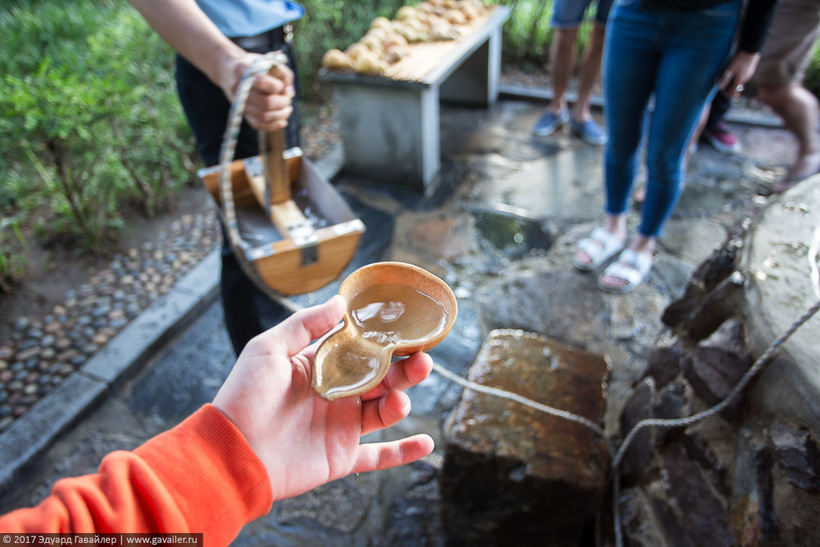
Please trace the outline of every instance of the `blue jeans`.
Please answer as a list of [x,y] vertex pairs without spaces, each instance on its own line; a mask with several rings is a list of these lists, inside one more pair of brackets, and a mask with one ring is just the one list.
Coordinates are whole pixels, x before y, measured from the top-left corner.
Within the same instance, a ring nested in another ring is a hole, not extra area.
[[[586,11],[593,2],[593,0],[555,0],[553,7],[553,11],[551,23],[551,27],[562,29],[570,29],[579,27]],[[607,21],[613,0],[595,0],[596,8],[594,19],[600,26],[606,26]]]
[[605,118],[609,136],[605,152],[605,211],[612,215],[625,214],[636,172],[648,104],[654,98],[654,109],[648,116],[646,154],[648,181],[638,234],[648,237],[657,237],[671,214],[681,194],[683,181],[683,161],[688,143],[705,105],[712,100],[718,80],[731,55],[742,2],[737,0],[705,10],[693,12],[672,12],[639,8],[639,0],[616,0],[610,13],[603,57],[603,82],[605,98]]

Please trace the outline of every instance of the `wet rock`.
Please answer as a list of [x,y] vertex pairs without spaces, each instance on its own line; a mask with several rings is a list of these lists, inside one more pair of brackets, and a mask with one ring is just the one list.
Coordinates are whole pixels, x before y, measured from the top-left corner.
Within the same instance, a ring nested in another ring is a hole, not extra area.
[[735,544],[725,501],[716,496],[709,483],[698,466],[686,457],[682,450],[673,450],[664,455],[661,473],[663,478],[664,496],[669,502],[669,507],[677,524],[671,528],[675,535],[667,534],[670,540],[677,544],[720,546],[731,546]]
[[29,319],[26,317],[22,317],[15,319],[12,325],[13,331],[20,333],[26,330],[30,323]]
[[744,299],[745,279],[739,272],[734,272],[705,297],[701,304],[688,320],[683,328],[693,340],[700,340],[710,335],[723,323],[730,318],[736,315]]
[[709,473],[715,479],[713,483],[722,494],[728,495],[726,481],[729,470],[726,465],[720,460],[715,452],[710,445],[698,431],[689,428],[684,431],[680,437],[682,446],[688,458],[694,462],[702,469]]
[[16,358],[19,361],[26,361],[34,357],[38,356],[40,352],[40,348],[37,343],[32,341],[32,344],[29,346],[26,344],[21,345],[21,347],[28,346],[23,350],[18,352]]
[[365,517],[369,506],[367,501],[374,493],[378,485],[378,476],[373,473],[352,476],[326,484],[299,496],[278,502],[275,509],[278,520],[284,524],[290,524],[303,519],[310,519],[320,526],[345,533],[352,532]]
[[650,350],[647,358],[648,372],[653,378],[657,387],[661,388],[676,377],[680,372],[681,362],[684,354],[680,340],[667,331],[659,339],[656,343]]
[[816,443],[808,430],[801,428],[796,428],[783,424],[775,424],[770,429],[769,436],[777,454],[777,465],[785,471],[790,483],[800,488],[814,492],[820,492],[820,452]]
[[448,218],[436,213],[414,213],[408,212],[397,217],[394,236],[401,241],[396,247],[400,248],[403,254],[416,254],[427,257],[427,261],[444,260],[450,262],[465,254],[475,246],[474,238],[471,233],[470,217],[465,214]]
[[[746,537],[758,538],[758,542],[764,544],[778,542],[781,538],[779,518],[776,512],[774,498],[774,480],[773,476],[774,458],[771,447],[750,442],[741,445],[738,454],[737,468],[742,474],[748,469],[748,482],[753,481],[751,489],[740,488],[735,489],[741,493],[750,492],[749,498],[755,502],[748,504],[756,509],[756,514],[745,514],[742,522],[754,523],[758,526],[756,530],[749,526],[736,525],[736,529],[741,529],[740,542],[744,540],[744,531]],[[735,518],[735,523],[740,519]],[[751,541],[745,544],[752,544]]]
[[662,315],[662,323],[674,328],[690,321],[692,315],[699,308],[702,301],[714,288],[736,270],[739,250],[744,246],[742,236],[745,232],[744,226],[735,226],[730,232],[724,245],[713,252],[711,256],[696,269],[692,276],[682,297],[669,305]]
[[[685,388],[682,382],[676,381],[668,384],[658,391],[653,398],[652,403],[652,410],[654,418],[663,419],[677,419],[687,414],[688,404],[685,395]],[[658,443],[664,443],[669,435],[675,434],[680,430],[673,428],[657,428],[655,432]]]
[[[531,332],[541,333],[553,339],[582,348],[601,340],[602,335],[598,326],[598,318],[607,307],[604,293],[600,291],[590,293],[579,286],[579,275],[567,267],[562,271],[536,272],[524,272],[520,275],[511,275],[486,285],[477,293],[481,316],[485,319],[488,329],[505,328],[518,328]],[[532,305],[534,294],[542,303],[536,307]],[[582,306],[578,305],[579,300],[586,303]],[[528,310],[525,315],[520,310]]]
[[[724,323],[712,336],[698,344],[697,348],[685,357],[682,364],[684,375],[693,387],[698,396],[709,404],[714,405],[726,398],[744,374],[752,366],[752,359],[745,341],[745,327],[742,320],[732,319]],[[739,407],[736,401],[723,415],[729,419]]]
[[390,506],[384,534],[372,539],[372,547],[390,547],[398,545],[425,545],[429,541],[434,544],[433,539],[445,537],[441,516],[441,503],[437,478],[440,470],[436,469],[426,462],[414,462],[413,467],[413,483]]
[[[577,540],[581,529],[597,512],[603,499],[610,458],[606,441],[588,427],[500,398],[467,390],[445,426],[446,443],[445,460],[440,482],[444,521],[448,531],[463,541],[515,543],[526,544],[537,538],[543,544]],[[602,384],[607,374],[607,362],[602,356],[579,350],[543,337],[519,331],[502,330],[490,332],[469,374],[471,380],[511,392],[601,423],[604,409]]]
[[627,545],[646,547],[653,547],[664,544],[664,539],[656,525],[651,501],[643,491],[637,488],[633,488],[622,491],[619,503],[621,518],[621,529]]
[[[620,418],[621,438],[625,437],[641,420],[653,417],[652,400],[654,393],[654,382],[650,379],[645,379],[633,389],[623,408]],[[632,474],[646,472],[648,469],[654,455],[654,441],[652,428],[645,428],[637,433],[625,454],[621,472],[628,476]]]
[[4,344],[0,346],[0,360],[8,361],[13,357],[14,353],[13,348],[9,345]]

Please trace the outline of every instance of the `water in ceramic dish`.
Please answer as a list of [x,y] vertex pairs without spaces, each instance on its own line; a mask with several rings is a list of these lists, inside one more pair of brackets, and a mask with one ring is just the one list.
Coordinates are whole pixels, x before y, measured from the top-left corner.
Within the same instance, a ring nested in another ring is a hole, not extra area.
[[382,284],[369,287],[355,295],[349,305],[350,315],[361,337],[382,346],[420,343],[441,333],[447,323],[447,312],[443,305],[428,295],[410,286],[395,284]]
[[443,332],[447,325],[449,316],[445,306],[430,296],[408,285],[394,284],[378,284],[366,288],[355,295],[348,304],[349,324],[342,330],[331,336],[320,349],[317,357],[320,361],[333,363],[332,367],[317,373],[316,386],[325,398],[329,399],[365,389],[367,385],[386,372],[394,350],[398,347],[410,347],[423,344]]

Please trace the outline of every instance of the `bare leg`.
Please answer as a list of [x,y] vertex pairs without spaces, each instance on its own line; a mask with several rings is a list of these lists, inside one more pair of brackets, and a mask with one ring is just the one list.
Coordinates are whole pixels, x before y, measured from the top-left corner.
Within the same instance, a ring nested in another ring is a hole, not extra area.
[[785,179],[775,186],[775,191],[784,191],[803,179],[820,171],[820,136],[817,131],[818,115],[818,102],[814,95],[797,82],[783,85],[768,85],[758,84],[758,97],[775,111],[782,119],[786,128],[794,134],[798,141],[798,151],[795,161],[787,173]]
[[557,113],[566,108],[566,91],[573,74],[576,58],[575,50],[578,28],[571,29],[556,29],[551,49],[551,78],[554,96],[547,108],[547,110]]
[[593,26],[589,42],[582,56],[578,79],[578,96],[572,110],[572,118],[579,121],[591,118],[590,107],[590,100],[600,74],[605,32],[605,28],[596,22]]

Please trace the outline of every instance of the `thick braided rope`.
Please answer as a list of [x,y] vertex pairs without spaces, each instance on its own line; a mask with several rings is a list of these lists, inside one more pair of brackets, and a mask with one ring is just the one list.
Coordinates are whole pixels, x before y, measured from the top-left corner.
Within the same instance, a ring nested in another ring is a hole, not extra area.
[[721,412],[727,408],[747,386],[757,373],[765,367],[776,355],[783,343],[787,341],[795,331],[813,316],[820,308],[820,299],[818,301],[773,342],[765,352],[758,359],[735,386],[726,398],[711,408],[684,418],[672,419],[647,419],[639,421],[630,431],[619,447],[612,464],[612,470],[617,469],[625,453],[634,438],[641,429],[652,426],[661,427],[679,427],[688,426]]
[[251,264],[246,256],[246,251],[251,247],[242,237],[238,227],[231,181],[231,165],[233,161],[246,103],[255,79],[258,75],[265,74],[274,66],[286,64],[288,58],[282,53],[277,51],[268,53],[255,59],[247,68],[240,79],[234,99],[231,105],[220,151],[220,178],[219,187],[225,224],[230,244],[244,273],[263,291],[270,297],[274,298],[278,296],[260,277],[255,267]]

